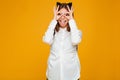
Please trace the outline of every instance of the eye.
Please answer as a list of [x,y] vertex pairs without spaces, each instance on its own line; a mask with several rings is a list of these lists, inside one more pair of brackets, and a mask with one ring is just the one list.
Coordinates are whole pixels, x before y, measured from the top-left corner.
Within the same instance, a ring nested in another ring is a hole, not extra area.
[[61,13],[56,14],[59,15],[61,15]]
[[69,13],[66,13],[66,16],[69,16]]

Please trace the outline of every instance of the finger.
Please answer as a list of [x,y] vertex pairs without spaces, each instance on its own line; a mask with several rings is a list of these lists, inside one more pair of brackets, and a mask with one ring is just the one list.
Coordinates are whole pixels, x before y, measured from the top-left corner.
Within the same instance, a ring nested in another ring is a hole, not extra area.
[[65,16],[66,19],[69,20],[69,16]]
[[58,13],[60,13],[60,11],[55,12]]
[[57,16],[57,20],[59,20],[61,16]]
[[67,6],[69,13],[70,11],[70,9],[68,5]]
[[68,13],[69,15],[69,12],[66,12],[66,15]]
[[72,13],[74,11],[73,7],[71,7]]
[[59,6],[58,4],[57,10],[58,12]]
[[69,16],[65,16],[67,19],[68,20],[71,18]]

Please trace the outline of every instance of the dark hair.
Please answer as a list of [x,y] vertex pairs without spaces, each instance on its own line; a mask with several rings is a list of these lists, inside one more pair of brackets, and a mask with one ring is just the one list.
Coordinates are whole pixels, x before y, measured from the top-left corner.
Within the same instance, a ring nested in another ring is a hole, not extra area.
[[58,10],[62,9],[60,8],[64,8],[68,10],[67,6],[69,6],[70,10],[72,6],[72,2],[66,3],[64,3],[56,2],[56,6],[60,5],[59,6],[59,9]]
[[[66,8],[64,9],[68,10],[67,5],[71,10],[72,4],[72,2],[66,3],[64,3],[56,2],[56,6],[60,5],[59,6],[59,7],[58,11],[63,8]],[[54,35],[56,30],[58,33],[60,26],[58,22],[55,28],[54,33]],[[70,32],[70,28],[68,23],[67,31]],[[73,16],[74,18],[74,13]]]

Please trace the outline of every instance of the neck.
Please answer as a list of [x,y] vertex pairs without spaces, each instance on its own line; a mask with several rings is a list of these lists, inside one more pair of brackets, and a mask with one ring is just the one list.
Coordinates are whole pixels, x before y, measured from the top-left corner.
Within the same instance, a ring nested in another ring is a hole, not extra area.
[[59,27],[63,29],[69,27],[67,26],[63,27]]
[[59,27],[63,29],[67,27]]

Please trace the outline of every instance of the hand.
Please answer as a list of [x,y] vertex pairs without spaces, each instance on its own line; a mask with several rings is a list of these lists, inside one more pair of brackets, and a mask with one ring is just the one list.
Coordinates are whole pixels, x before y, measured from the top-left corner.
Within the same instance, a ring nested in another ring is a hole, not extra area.
[[73,19],[73,7],[71,7],[71,10],[67,4],[67,7],[69,12],[69,16],[65,16],[70,20],[71,19]]
[[59,6],[58,4],[57,10],[54,6],[54,19],[57,20],[62,16],[57,14],[60,12],[58,11],[59,7]]

